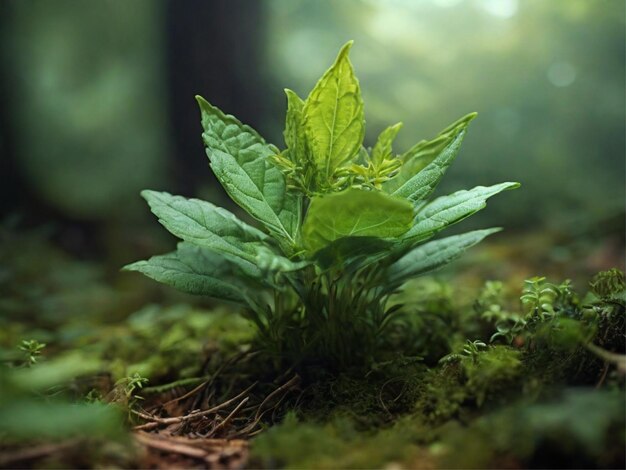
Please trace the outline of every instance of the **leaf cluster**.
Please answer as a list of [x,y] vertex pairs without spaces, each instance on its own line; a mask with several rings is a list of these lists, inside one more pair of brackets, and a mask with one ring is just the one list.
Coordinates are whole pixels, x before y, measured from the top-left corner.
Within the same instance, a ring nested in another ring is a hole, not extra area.
[[387,305],[388,298],[408,280],[442,267],[498,229],[480,230],[430,241],[437,233],[484,208],[489,197],[519,185],[515,183],[503,183],[488,187],[481,186],[429,200],[431,194],[455,158],[474,112],[454,122],[433,139],[421,141],[402,154],[394,153],[392,143],[402,124],[392,125],[383,131],[372,149],[364,148],[364,109],[359,84],[349,59],[350,41],[304,100],[288,89],[284,149],[268,143],[254,130],[198,96],[205,146],[212,170],[233,201],[260,223],[259,229],[244,222],[230,212],[205,201],[153,191],[141,192],[163,226],[182,241],[175,252],[135,263],[125,267],[189,293],[204,295],[241,305],[245,316],[257,326],[261,344],[276,357],[292,361],[309,360],[344,367],[371,360],[379,345],[380,336],[393,318],[394,308]]

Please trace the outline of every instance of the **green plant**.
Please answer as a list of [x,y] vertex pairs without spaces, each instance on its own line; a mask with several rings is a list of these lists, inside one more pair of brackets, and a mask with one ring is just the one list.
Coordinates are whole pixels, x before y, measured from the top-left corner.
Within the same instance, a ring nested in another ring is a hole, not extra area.
[[25,357],[24,361],[24,365],[28,367],[35,365],[38,361],[41,355],[43,350],[46,346],[46,343],[41,343],[37,340],[31,339],[33,340],[22,340],[19,349],[23,352]]
[[[496,331],[490,338],[491,343],[498,338],[502,338],[510,345],[516,338],[524,342],[524,336],[532,336],[541,326],[557,327],[568,322],[560,320],[570,315],[577,315],[576,311],[573,307],[575,302],[575,295],[572,289],[571,283],[568,279],[558,285],[546,281],[545,277],[536,276],[524,281],[524,285],[520,299],[524,312],[520,313],[503,310],[497,303],[493,305],[482,314],[482,318],[493,323]],[[494,285],[487,285],[480,298],[475,304],[476,308],[484,307],[488,300],[495,301],[495,294]]]
[[487,345],[483,341],[479,340],[474,340],[472,341],[468,339],[463,345],[462,351],[458,353],[451,353],[441,358],[439,361],[440,364],[454,363],[465,358],[468,358],[475,362],[478,356],[482,349],[487,348]]
[[445,128],[434,140],[424,140],[397,156],[391,146],[401,124],[384,129],[372,149],[363,148],[364,116],[360,88],[348,56],[352,42],[343,47],[333,65],[320,79],[305,101],[288,89],[284,151],[266,142],[256,131],[199,97],[204,141],[213,172],[234,201],[263,226],[259,229],[247,224],[228,211],[203,201],[152,191],[141,192],[153,212],[170,232],[183,240],[176,251],[125,267],[187,292],[205,295],[242,305],[246,316],[257,325],[261,344],[276,357],[294,361],[309,360],[343,368],[371,360],[380,345],[380,337],[397,309],[387,307],[388,298],[410,279],[443,266],[498,229],[479,230],[424,243],[440,231],[484,208],[489,197],[519,185],[514,182],[462,191],[427,201],[457,154],[474,112]]
[[149,380],[138,373],[133,373],[135,374],[123,378],[117,381],[111,393],[111,401],[119,404],[127,408],[130,417],[130,413],[138,407],[138,405],[144,398],[136,393],[140,390],[147,384]]
[[624,301],[624,293],[626,289],[626,280],[623,272],[616,268],[615,268],[597,273],[590,283],[591,291],[598,297],[602,299],[613,299],[618,298],[621,294],[622,305]]

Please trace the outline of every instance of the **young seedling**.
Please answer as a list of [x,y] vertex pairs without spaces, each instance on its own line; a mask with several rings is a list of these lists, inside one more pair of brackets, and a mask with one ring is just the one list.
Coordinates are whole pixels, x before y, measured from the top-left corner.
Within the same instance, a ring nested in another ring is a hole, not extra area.
[[18,349],[23,352],[25,357],[24,362],[24,366],[29,367],[36,365],[38,361],[42,354],[43,349],[46,347],[46,343],[41,343],[38,341],[33,339],[31,340],[22,340],[22,341]]
[[479,230],[430,241],[438,232],[484,208],[489,197],[519,185],[509,182],[487,187],[480,186],[429,200],[430,196],[457,154],[469,124],[477,114],[469,114],[444,129],[432,140],[423,140],[402,154],[394,153],[392,143],[402,124],[392,125],[381,133],[372,149],[364,148],[364,113],[359,84],[348,56],[352,41],[343,46],[336,60],[304,100],[287,89],[287,110],[283,150],[265,141],[257,132],[198,96],[203,130],[203,137],[212,170],[233,201],[258,221],[258,228],[243,222],[230,212],[211,203],[155,191],[142,191],[152,211],[170,232],[182,240],[175,252],[134,263],[125,267],[189,293],[204,295],[241,305],[244,314],[258,327],[260,344],[277,358],[292,362],[307,361],[340,368],[366,363],[375,357],[395,309],[386,307],[388,299],[408,280],[442,267],[498,229]]

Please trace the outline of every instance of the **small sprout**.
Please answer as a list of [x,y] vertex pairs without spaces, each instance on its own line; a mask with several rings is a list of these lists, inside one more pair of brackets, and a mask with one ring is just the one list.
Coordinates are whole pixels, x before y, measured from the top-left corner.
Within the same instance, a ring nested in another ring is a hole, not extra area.
[[525,286],[520,299],[526,310],[526,314],[530,316],[535,315],[539,315],[542,319],[546,316],[551,316],[555,314],[553,305],[559,294],[557,287],[552,284],[545,282],[546,277],[534,277],[525,281]]
[[127,407],[129,414],[137,407],[139,401],[145,399],[135,393],[143,388],[147,384],[149,380],[138,373],[134,373],[133,375],[125,377],[117,381],[112,392],[112,397],[111,401]]
[[463,351],[467,356],[474,357],[479,353],[482,348],[486,348],[487,346],[485,343],[479,340],[472,341],[468,340],[465,345]]
[[507,315],[500,318],[495,322],[496,333],[491,336],[490,342],[494,342],[497,338],[501,337],[505,339],[508,344],[511,344],[525,329],[527,322],[524,317],[516,313],[508,313]]
[[144,398],[135,395],[135,391],[143,388],[149,381],[148,379],[143,377],[138,373],[134,373],[133,375],[122,379],[125,383],[124,389],[125,393],[128,398],[134,397],[140,399]]
[[19,349],[24,352],[25,356],[26,356],[24,364],[28,367],[35,365],[38,361],[46,344],[38,341],[34,339],[30,340],[22,340]]
[[97,403],[102,402],[103,398],[101,393],[97,390],[95,389],[91,389],[85,396],[85,401],[89,403]]
[[452,353],[445,356],[439,360],[439,364],[446,364],[450,363],[459,362],[466,358],[471,359],[474,363],[477,359],[478,355],[482,349],[486,349],[487,345],[483,341],[479,340],[467,340],[464,345],[461,353]]

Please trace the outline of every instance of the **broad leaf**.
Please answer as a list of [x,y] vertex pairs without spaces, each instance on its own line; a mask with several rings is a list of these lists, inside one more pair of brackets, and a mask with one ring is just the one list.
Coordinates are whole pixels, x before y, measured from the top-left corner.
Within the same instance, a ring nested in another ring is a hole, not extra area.
[[320,177],[324,182],[328,182],[335,170],[353,158],[359,151],[364,135],[364,113],[359,84],[354,74],[353,69],[348,57],[352,42],[348,42],[341,50],[334,64],[320,79],[308,97],[303,110],[307,140]]
[[390,239],[385,239],[374,237],[355,237],[351,236],[338,239],[332,242],[322,249],[315,253],[315,261],[324,269],[328,269],[334,266],[342,266],[342,270],[346,273],[350,273],[356,270],[376,262],[387,256],[394,245],[394,241]]
[[242,286],[231,281],[232,271],[232,266],[227,260],[216,253],[187,243],[179,243],[177,251],[167,254],[153,257],[148,260],[136,262],[126,266],[122,269],[129,271],[138,271],[150,278],[190,294],[203,295],[247,305],[247,301]]
[[402,161],[402,165],[397,175],[393,178],[382,185],[387,192],[392,193],[433,161],[454,139],[461,130],[465,130],[469,124],[477,115],[476,113],[471,113],[456,121],[444,129],[432,140],[423,140],[419,142],[399,157]]
[[381,192],[355,189],[350,189],[337,193],[333,193],[312,198],[302,232],[305,246],[309,251],[314,252],[343,237],[368,237],[391,238],[400,236],[409,229],[413,218],[413,209],[410,203],[404,200],[387,195]]
[[422,170],[409,179],[397,189],[390,194],[408,199],[415,203],[426,198],[435,188],[457,155],[463,139],[465,131],[461,130],[450,142],[435,159]]
[[169,193],[144,190],[141,194],[147,201],[153,213],[158,217],[161,224],[176,236],[182,239],[227,255],[246,261],[248,265],[255,263],[259,245],[269,237],[257,229],[241,221],[231,213],[210,203],[196,199],[187,199],[180,196],[173,196]]
[[277,153],[277,148],[266,143],[258,133],[248,126],[244,125],[232,116],[226,115],[201,97],[196,96],[202,114],[203,137],[213,171],[233,200],[270,230],[286,240],[289,244],[294,245],[300,219],[300,198],[295,194],[287,192],[285,178],[279,169],[270,163],[269,158]]
[[449,263],[460,256],[464,251],[480,242],[487,236],[501,230],[500,228],[494,228],[490,229],[480,230],[470,232],[433,241],[417,247],[413,249],[403,256],[389,267],[388,272],[388,277],[389,289],[392,290],[409,279],[429,272],[437,269]]
[[449,195],[440,197],[424,206],[417,214],[413,226],[401,238],[403,244],[412,244],[429,238],[439,231],[472,215],[486,206],[486,199],[503,191],[519,187],[519,183],[507,182],[488,187],[479,186],[469,190],[462,190]]

